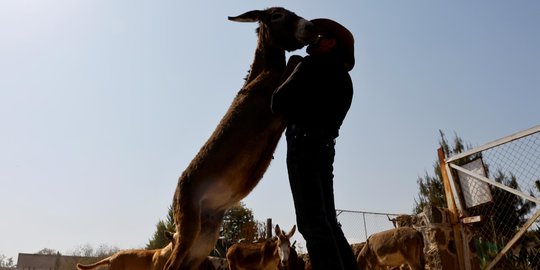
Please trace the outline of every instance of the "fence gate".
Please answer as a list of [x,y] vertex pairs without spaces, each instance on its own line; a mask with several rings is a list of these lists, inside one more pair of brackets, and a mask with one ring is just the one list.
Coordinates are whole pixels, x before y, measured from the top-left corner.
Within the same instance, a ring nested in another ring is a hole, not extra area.
[[451,190],[452,196],[456,206],[461,243],[457,250],[462,250],[463,268],[468,269],[540,269],[540,126],[514,134],[441,161],[441,170],[445,170]]

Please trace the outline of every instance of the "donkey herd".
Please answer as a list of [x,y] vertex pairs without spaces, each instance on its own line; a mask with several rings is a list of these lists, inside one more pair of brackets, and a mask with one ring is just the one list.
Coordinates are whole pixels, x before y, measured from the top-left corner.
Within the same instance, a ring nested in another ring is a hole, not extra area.
[[[225,258],[207,256],[196,269],[213,270],[312,270],[308,254],[298,254],[290,240],[296,229],[295,225],[286,235],[277,224],[275,230],[275,236],[269,239],[265,239],[252,243],[236,243],[229,248]],[[424,243],[422,233],[410,227],[400,227],[373,234],[364,242],[351,245],[357,259],[359,269],[400,269],[423,270],[425,266],[423,251]],[[78,270],[92,270],[104,266],[108,266],[109,270],[163,270],[165,264],[171,254],[174,245],[173,234],[168,233],[171,242],[162,249],[148,250],[124,250],[93,264],[87,265],[77,264]]]
[[[284,8],[275,7],[262,10],[254,10],[227,19],[238,22],[258,22],[257,35],[258,40],[253,61],[244,84],[234,99],[230,107],[213,133],[181,175],[173,199],[173,209],[176,232],[170,236],[171,241],[165,248],[154,250],[130,250],[122,251],[91,265],[77,265],[78,270],[88,270],[106,266],[111,270],[168,270],[223,269],[239,270],[256,269],[270,270],[285,269],[311,269],[308,256],[298,254],[289,241],[296,229],[295,225],[287,234],[276,224],[275,237],[256,243],[239,243],[231,246],[225,259],[208,257],[218,239],[225,212],[248,195],[262,178],[272,159],[276,147],[285,128],[285,120],[280,116],[272,113],[270,108],[271,96],[285,76],[295,68],[294,64],[286,64],[286,52],[300,49],[317,38],[316,29],[311,22]],[[371,235],[361,247],[356,246],[359,269],[394,269],[406,264],[412,270],[424,269],[423,248],[424,244],[422,234],[411,228],[402,227]]]

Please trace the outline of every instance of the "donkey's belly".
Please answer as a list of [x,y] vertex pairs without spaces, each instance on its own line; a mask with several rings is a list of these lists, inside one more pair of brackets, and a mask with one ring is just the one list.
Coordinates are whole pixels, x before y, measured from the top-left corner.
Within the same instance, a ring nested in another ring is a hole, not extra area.
[[197,198],[202,204],[203,208],[220,210],[229,208],[248,195],[258,183],[269,165],[278,142],[284,129],[284,122],[281,117],[274,115],[270,110],[270,96],[252,95],[238,95],[227,113],[221,121],[217,128],[187,169],[186,176],[190,179],[185,184],[190,186],[182,192],[195,192]]
[[203,206],[214,209],[228,209],[247,196],[255,187],[261,179],[269,164],[272,158],[272,154],[277,144],[268,145],[268,142],[262,142],[264,149],[261,147],[256,149],[248,148],[235,149],[227,161],[224,161],[225,164],[209,164],[208,169],[215,168],[221,168],[215,171],[210,175],[206,175],[197,185],[198,193],[202,195]]

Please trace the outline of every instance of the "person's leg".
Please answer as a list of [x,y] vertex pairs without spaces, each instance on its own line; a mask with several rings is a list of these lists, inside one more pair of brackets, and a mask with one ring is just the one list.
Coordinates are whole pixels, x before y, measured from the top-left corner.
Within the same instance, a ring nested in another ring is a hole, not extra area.
[[319,168],[321,168],[321,175],[323,179],[324,202],[327,215],[327,219],[332,229],[333,235],[345,270],[354,270],[358,269],[356,259],[348,241],[345,236],[337,219],[335,205],[333,182],[334,175],[333,174],[333,166],[335,154],[334,141],[330,141],[323,143],[323,147]]
[[297,218],[297,222],[298,230],[304,237],[312,265],[314,270],[325,270],[329,269],[336,270],[344,269],[338,246],[335,240],[334,230],[326,217],[329,215],[333,215],[335,219],[335,211],[331,213],[327,213],[327,208],[325,202],[326,187],[323,182],[319,165],[321,156],[321,147],[315,142],[306,137],[294,138],[287,136],[288,143],[287,160],[289,179],[293,196]]

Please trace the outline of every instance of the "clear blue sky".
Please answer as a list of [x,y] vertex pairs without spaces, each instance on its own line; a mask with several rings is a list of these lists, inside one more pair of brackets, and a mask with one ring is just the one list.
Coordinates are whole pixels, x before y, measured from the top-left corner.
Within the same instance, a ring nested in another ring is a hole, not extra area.
[[[253,9],[283,6],[308,19],[327,17],[341,22],[355,34],[357,65],[351,73],[355,89],[354,101],[338,139],[335,167],[336,208],[355,210],[397,213],[411,213],[417,193],[417,178],[433,170],[440,128],[452,139],[454,132],[472,145],[479,145],[539,124],[540,72],[540,1],[392,1],[386,0],[298,1],[216,1],[0,0],[0,253],[15,259],[18,252],[31,253],[50,247],[65,254],[83,244],[116,246],[122,249],[143,247],[154,232],[156,222],[166,216],[179,176],[212,132],[241,86],[252,59],[256,41],[255,24],[229,22],[226,18]],[[287,230],[295,223],[285,164],[285,147],[282,139],[269,170],[257,188],[244,201],[260,221],[270,217]]]

